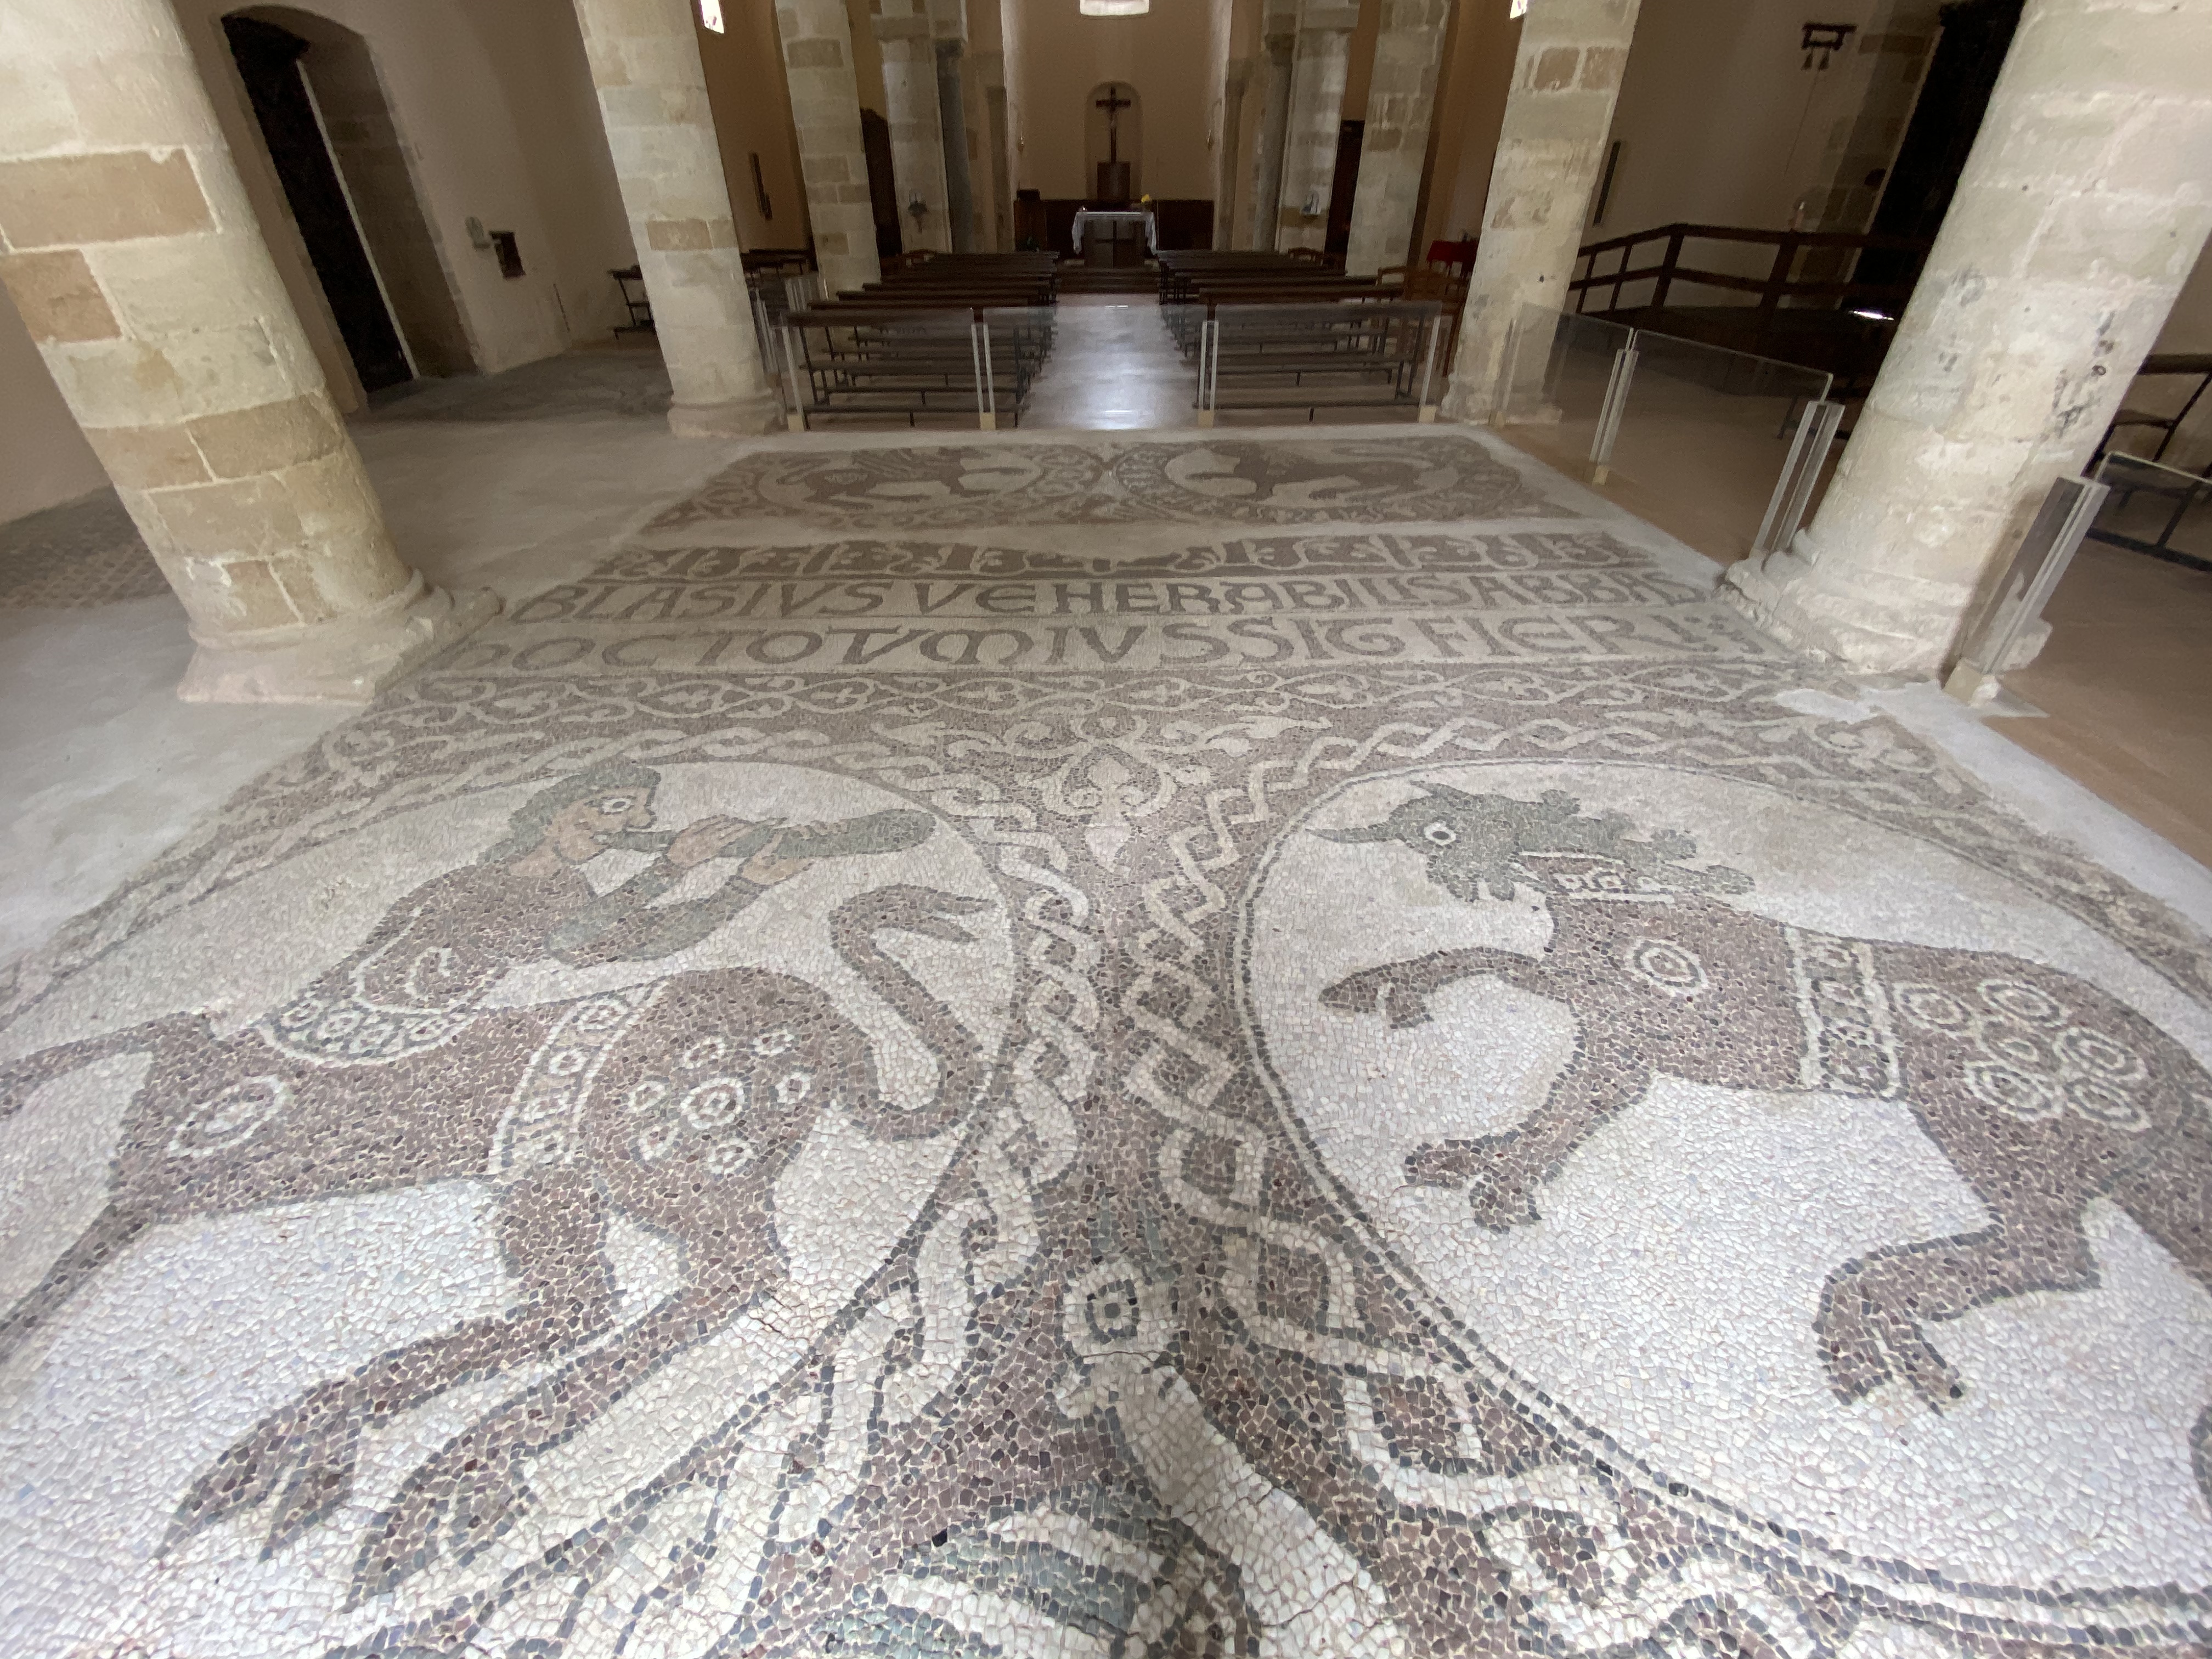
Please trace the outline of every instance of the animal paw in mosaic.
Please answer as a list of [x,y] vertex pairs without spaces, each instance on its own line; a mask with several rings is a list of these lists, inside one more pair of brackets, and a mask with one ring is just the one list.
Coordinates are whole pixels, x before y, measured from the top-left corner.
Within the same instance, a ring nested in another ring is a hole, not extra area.
[[[1600,524],[1395,518],[1305,531],[1084,519],[1041,530],[1022,508],[929,540],[919,525],[650,528],[584,580],[547,591],[246,792],[111,900],[0,975],[0,1582],[9,1652],[29,1655],[1074,1656],[1746,1655],[1784,1659],[2203,1650],[2212,1614],[2212,953],[2156,903],[2005,816],[1937,756],[1708,602],[1696,580]],[[927,447],[805,452],[740,465],[802,495],[857,455],[877,481],[1001,454]],[[1464,477],[1510,470],[1478,441],[1438,436]],[[1338,453],[1360,490],[1398,475]],[[1304,440],[1258,469],[1306,467]]]

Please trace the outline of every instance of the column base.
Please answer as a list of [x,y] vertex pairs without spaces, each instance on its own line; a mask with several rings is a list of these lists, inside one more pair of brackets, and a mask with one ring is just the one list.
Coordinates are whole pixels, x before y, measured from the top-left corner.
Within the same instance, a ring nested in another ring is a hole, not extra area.
[[185,702],[362,703],[497,615],[501,606],[497,594],[480,588],[452,593],[425,585],[418,574],[409,587],[373,612],[303,628],[273,630],[263,635],[200,641],[176,694]]
[[711,404],[672,404],[667,416],[672,434],[683,438],[720,438],[762,435],[783,430],[786,423],[780,401],[770,393],[760,397]]
[[1934,676],[1941,671],[1950,653],[1966,596],[1923,582],[1878,579],[1862,567],[1843,566],[1838,579],[1827,579],[1826,565],[1805,556],[1802,532],[1798,545],[1735,564],[1725,574],[1718,596],[1784,644],[1869,673]]
[[1448,386],[1438,405],[1442,419],[1449,423],[1486,425],[1492,423],[1491,411],[1484,408],[1473,395],[1462,393],[1455,384]]

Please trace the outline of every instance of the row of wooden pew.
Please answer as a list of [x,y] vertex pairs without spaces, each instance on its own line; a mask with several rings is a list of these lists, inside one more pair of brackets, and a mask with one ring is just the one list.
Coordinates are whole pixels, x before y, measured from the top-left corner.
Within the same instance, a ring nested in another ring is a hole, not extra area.
[[924,415],[969,416],[984,428],[1015,423],[1053,341],[1058,260],[1049,252],[946,254],[904,258],[887,267],[881,281],[788,310],[778,329],[794,427],[828,417],[904,416],[914,425]]
[[1399,271],[1356,278],[1310,253],[1193,251],[1159,254],[1159,292],[1164,323],[1197,374],[1196,403],[1201,424],[1211,425],[1218,410],[1304,409],[1312,418],[1322,409],[1403,407],[1422,420],[1433,419],[1457,314],[1448,310],[1444,273]]

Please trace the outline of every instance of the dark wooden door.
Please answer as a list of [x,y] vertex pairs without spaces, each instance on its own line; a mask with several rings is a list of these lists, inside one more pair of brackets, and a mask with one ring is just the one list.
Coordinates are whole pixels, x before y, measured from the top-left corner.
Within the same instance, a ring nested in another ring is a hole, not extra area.
[[1348,120],[1341,123],[1328,210],[1324,251],[1340,256],[1347,251],[1364,136],[1364,120]]
[[[2023,0],[1961,0],[1940,9],[1942,30],[1922,91],[1870,228],[1875,234],[1932,239],[1940,227],[1985,112],[1988,102],[2021,16]],[[1901,283],[1914,280],[1921,254],[1870,249],[1861,254],[1855,275],[1860,283]]]
[[894,258],[902,252],[902,236],[891,145],[886,118],[872,109],[860,110],[860,121],[878,259]]
[[372,392],[410,380],[412,375],[400,340],[316,117],[299,64],[309,43],[274,24],[233,16],[222,24],[289,204],[363,389]]

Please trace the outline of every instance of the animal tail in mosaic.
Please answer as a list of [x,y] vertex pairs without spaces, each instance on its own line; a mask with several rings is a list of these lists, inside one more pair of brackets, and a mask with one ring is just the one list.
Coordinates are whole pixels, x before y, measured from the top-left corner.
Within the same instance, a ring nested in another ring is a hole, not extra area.
[[[990,901],[896,884],[848,898],[827,918],[830,943],[854,974],[911,1030],[938,1069],[927,1098],[908,1108],[880,1087],[871,1039],[808,981],[750,967],[695,971],[515,1016],[534,1034],[520,1060],[480,1056],[500,1070],[455,1081],[479,1121],[434,1172],[488,1179],[497,1195],[498,1243],[520,1294],[509,1310],[426,1336],[313,1389],[265,1419],[206,1468],[175,1511],[171,1543],[249,1509],[264,1512],[268,1550],[283,1548],[351,1502],[361,1432],[371,1413],[403,1412],[462,1384],[553,1360],[555,1373],[500,1401],[417,1468],[370,1527],[356,1569],[363,1595],[389,1589],[440,1561],[454,1567],[533,1506],[526,1465],[551,1443],[583,1432],[686,1350],[700,1350],[694,1369],[738,1368],[714,1383],[749,1395],[758,1368],[729,1328],[787,1282],[773,1237],[775,1183],[826,1109],[878,1140],[915,1139],[961,1122],[982,1097],[991,1061],[957,1018],[878,939],[900,932],[958,945],[972,940],[959,920],[990,908]],[[687,1280],[642,1310],[622,1305],[605,1243],[617,1214],[685,1246]],[[94,1266],[112,1244],[98,1228],[73,1255]],[[670,1459],[690,1443],[663,1424]],[[539,1514],[550,1543],[562,1522]]]

